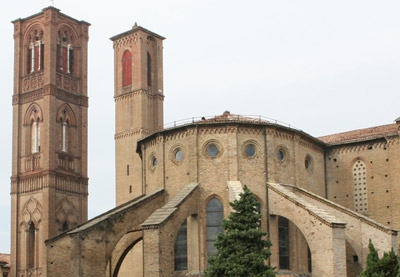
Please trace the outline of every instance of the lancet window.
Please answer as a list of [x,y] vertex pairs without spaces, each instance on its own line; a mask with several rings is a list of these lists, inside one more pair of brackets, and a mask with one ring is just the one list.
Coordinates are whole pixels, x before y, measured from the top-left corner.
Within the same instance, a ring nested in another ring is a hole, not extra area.
[[57,70],[61,72],[70,74],[73,73],[74,55],[73,42],[73,38],[71,34],[66,30],[62,30],[64,31],[59,31],[58,35],[57,56]]
[[122,75],[122,79],[123,85],[124,87],[132,84],[132,55],[130,51],[126,50],[123,55],[122,60],[122,71],[123,69]]
[[187,220],[185,220],[182,224],[178,232],[178,233],[174,246],[174,255],[175,253],[174,262],[175,266],[174,266],[176,271],[183,270],[187,270],[188,268],[188,259],[187,254],[188,256],[187,245]]
[[354,205],[355,211],[366,214],[367,212],[368,214],[368,208],[367,185],[367,171],[365,163],[361,160],[357,160],[354,164],[352,174],[353,172],[353,193]]
[[206,209],[207,218],[206,216],[207,241],[207,252],[209,256],[217,253],[217,250],[214,245],[215,242],[219,233],[223,232],[222,222],[224,215],[222,202],[216,198],[212,198],[208,203]]
[[71,144],[73,139],[73,127],[75,123],[75,118],[73,113],[72,110],[69,105],[65,104],[60,107],[58,112],[57,115],[57,121],[60,127],[59,138],[59,148],[61,152],[70,152],[71,148]]
[[43,70],[44,66],[44,44],[42,38],[43,40],[43,31],[39,29],[35,29],[31,34],[28,39],[29,41],[28,45],[27,58],[27,73],[30,74]]
[[151,86],[152,84],[152,66],[151,62],[152,64],[150,53],[147,53],[147,80],[148,86]]
[[41,110],[38,105],[34,103],[28,109],[25,116],[25,120],[24,124],[25,132],[27,154],[32,154],[40,152],[40,135],[42,122],[43,122]]
[[35,252],[36,254],[35,247],[35,243],[36,245],[35,238],[35,233],[36,231],[35,224],[31,221],[28,226],[27,235],[28,239],[27,240],[27,248],[28,268],[34,268],[35,260]]

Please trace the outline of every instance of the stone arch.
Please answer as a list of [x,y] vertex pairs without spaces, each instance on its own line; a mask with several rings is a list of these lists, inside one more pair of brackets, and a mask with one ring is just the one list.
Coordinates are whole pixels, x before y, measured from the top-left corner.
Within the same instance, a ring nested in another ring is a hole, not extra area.
[[43,121],[43,115],[41,107],[36,103],[32,103],[28,108],[25,114],[24,121],[24,125],[28,125],[31,124],[32,120],[35,121]]
[[38,38],[42,40],[44,36],[44,32],[43,30],[44,28],[42,24],[37,22],[35,22],[29,27],[25,33],[24,42],[25,45],[29,45],[30,43],[34,41],[35,37],[38,36]]
[[[190,247],[188,244],[188,251],[192,251],[188,255],[193,257],[192,261],[188,265],[188,271],[198,271],[200,267],[200,258],[194,249],[199,249],[200,245],[200,227],[197,215],[199,212],[199,190],[198,184],[187,184],[172,200],[152,214],[142,225],[144,232],[144,276],[150,275],[153,270],[158,270],[160,264],[168,265],[163,270],[165,275],[172,276],[174,272],[174,246],[180,225],[188,218],[188,235],[192,244]],[[158,249],[159,255],[154,255],[154,249]],[[171,255],[166,255],[161,253],[171,253]]]
[[224,202],[225,202],[223,197],[222,197],[217,194],[214,193],[206,197],[203,204],[204,210],[206,210],[206,207],[209,201],[214,198],[218,199],[223,205],[224,206],[224,210],[225,212],[226,208],[224,204]]
[[346,259],[345,236],[345,223],[338,222],[336,218],[313,205],[306,202],[288,190],[284,189],[279,185],[275,185],[269,184],[268,194],[269,200],[269,209],[271,215],[276,215],[285,217],[291,221],[302,233],[310,249],[313,258],[312,269],[313,275],[318,276],[346,276]]
[[77,33],[72,27],[67,24],[63,23],[65,24],[60,24],[57,33],[58,31],[57,43],[62,43],[64,40],[64,42],[72,44],[76,46],[79,46],[78,34]]
[[111,254],[110,262],[107,265],[107,272],[111,272],[111,276],[115,277],[118,276],[119,271],[122,264],[126,256],[133,248],[136,244],[143,240],[143,233],[141,229],[137,230],[133,230],[129,232],[122,236],[115,246]]
[[59,108],[57,112],[57,119],[56,117],[57,122],[67,122],[72,125],[76,125],[76,118],[74,113],[72,109],[69,104],[65,103],[59,107]]

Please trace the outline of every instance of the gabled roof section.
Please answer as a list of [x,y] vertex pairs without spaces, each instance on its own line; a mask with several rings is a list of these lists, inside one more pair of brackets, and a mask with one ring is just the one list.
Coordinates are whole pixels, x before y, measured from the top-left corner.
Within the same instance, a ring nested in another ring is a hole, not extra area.
[[137,25],[137,23],[135,23],[135,24],[132,28],[132,29],[122,33],[114,36],[109,39],[112,41],[114,41],[119,39],[120,38],[135,32],[142,31],[160,39],[163,40],[166,38],[164,37],[163,37],[142,27]]
[[330,135],[324,136],[317,138],[324,142],[331,145],[346,144],[350,143],[361,142],[383,138],[393,136],[398,136],[399,124],[394,123],[390,124],[361,129]]
[[60,9],[58,9],[52,6],[48,6],[48,7],[42,9],[42,11],[32,15],[25,18],[19,18],[12,21],[10,22],[13,23],[20,21],[23,22],[30,19],[38,16],[43,14],[46,10],[51,9],[55,11],[61,15],[62,16],[70,19],[74,21],[86,24],[90,26],[91,24],[87,22],[82,20],[78,20],[72,17],[60,12]]
[[171,201],[166,204],[161,208],[157,210],[149,217],[147,219],[142,225],[144,227],[155,226],[163,224],[166,220],[176,212],[181,203],[185,201],[189,196],[193,194],[199,186],[198,183],[192,183],[186,185]]
[[75,234],[81,232],[86,232],[101,225],[105,221],[117,217],[122,213],[132,210],[144,205],[148,202],[153,200],[154,198],[163,197],[165,190],[161,189],[151,194],[147,195],[142,195],[118,206],[90,220],[75,227],[45,241],[46,244],[58,239],[64,236],[69,235]]

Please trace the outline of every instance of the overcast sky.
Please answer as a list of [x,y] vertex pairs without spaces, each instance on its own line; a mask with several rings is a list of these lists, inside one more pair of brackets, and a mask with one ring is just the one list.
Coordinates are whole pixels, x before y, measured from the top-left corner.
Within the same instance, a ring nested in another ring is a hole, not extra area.
[[[167,38],[164,42],[164,118],[165,124],[193,117],[218,115],[227,110],[234,114],[249,115],[260,115],[284,122],[315,136],[325,135],[350,130],[391,123],[400,115],[399,103],[400,51],[400,1],[338,0],[334,1],[236,0],[148,0],[136,1],[118,0],[110,1],[54,0],[54,6],[73,18],[91,23],[89,37],[89,218],[113,208],[115,202],[114,149],[113,52],[110,37],[129,30],[135,23]],[[11,98],[13,91],[13,27],[11,21],[37,13],[53,3],[47,0],[8,1],[0,10],[1,58],[0,66],[2,90],[0,94],[0,112],[3,119],[0,141],[0,252],[10,252],[10,197],[12,114]]]

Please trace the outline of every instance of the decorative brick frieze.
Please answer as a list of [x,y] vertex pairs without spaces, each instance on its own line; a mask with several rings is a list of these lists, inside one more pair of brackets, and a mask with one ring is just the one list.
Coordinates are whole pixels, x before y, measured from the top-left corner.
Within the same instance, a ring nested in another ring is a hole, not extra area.
[[88,195],[88,179],[86,178],[77,177],[65,175],[61,175],[58,173],[47,171],[42,172],[16,178],[12,178],[12,189],[11,193],[18,193],[22,194],[27,193],[43,190],[45,188],[52,187],[59,191],[63,191],[73,193],[80,193],[84,195]]
[[117,140],[123,139],[128,137],[132,137],[132,136],[140,134],[141,135],[145,136],[150,134],[149,130],[141,129],[138,129],[134,130],[128,130],[124,132],[120,132],[120,133],[114,135],[114,139]]
[[160,94],[150,94],[148,90],[140,89],[132,91],[125,91],[125,88],[123,88],[123,93],[118,95],[114,97],[114,100],[116,103],[122,101],[127,100],[139,95],[146,96],[150,99],[153,100],[158,100],[163,101],[164,99],[164,95]]
[[52,95],[57,97],[59,99],[69,102],[69,103],[87,107],[88,105],[88,97],[71,93],[66,91],[57,89],[55,86],[47,85],[39,89],[21,94],[13,95],[13,105],[25,104],[28,103],[39,100],[48,95]]

